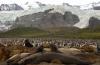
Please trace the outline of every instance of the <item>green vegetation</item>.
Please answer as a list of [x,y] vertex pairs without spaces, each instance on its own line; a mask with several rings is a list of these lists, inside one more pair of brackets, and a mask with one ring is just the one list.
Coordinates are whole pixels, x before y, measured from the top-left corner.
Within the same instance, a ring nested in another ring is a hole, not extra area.
[[100,27],[96,28],[87,28],[85,29],[71,28],[62,27],[58,28],[54,28],[42,30],[37,28],[23,27],[19,27],[21,28],[16,28],[8,31],[6,32],[2,32],[0,33],[0,37],[4,37],[2,38],[7,37],[7,38],[10,37],[31,37],[29,38],[36,37],[46,37],[49,38],[47,37],[56,38],[65,38],[78,39],[78,38],[81,39],[99,39],[100,37]]
[[0,37],[32,37],[43,36],[49,34],[47,32],[37,28],[25,27],[19,27],[21,28],[16,28],[8,31],[6,32],[2,32],[0,33]]

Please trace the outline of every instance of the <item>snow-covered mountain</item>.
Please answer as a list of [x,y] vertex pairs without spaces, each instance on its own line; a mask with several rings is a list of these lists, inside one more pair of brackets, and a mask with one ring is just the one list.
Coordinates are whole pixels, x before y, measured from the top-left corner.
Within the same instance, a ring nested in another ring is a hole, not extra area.
[[91,3],[83,5],[79,5],[80,7],[80,9],[85,9],[90,10],[88,9],[95,10],[100,10],[100,2],[95,2]]
[[[47,26],[51,25],[50,26],[54,25],[55,27],[55,25],[50,23],[54,23],[56,24],[58,22],[60,23],[56,25],[58,26],[63,26],[64,23],[64,27],[69,25],[68,24],[69,22],[70,26],[75,27],[81,28],[85,28],[89,26],[91,21],[91,19],[90,21],[91,17],[93,17],[99,19],[100,19],[100,10],[90,10],[92,9],[88,10],[83,10],[79,8],[81,7],[76,6],[72,6],[67,4],[57,5],[43,5],[40,3],[39,2],[39,6],[38,8],[34,8],[29,10],[24,10],[18,11],[20,10],[16,11],[0,11],[0,21],[3,23],[1,24],[0,25],[4,25],[2,26],[6,28],[5,29],[8,30],[6,27],[11,28],[16,27],[16,23],[17,25],[20,24],[18,25],[22,24],[21,25],[23,24],[23,26],[26,25],[31,24],[31,26],[36,26],[37,28],[40,24],[41,27],[41,25],[49,27]],[[51,17],[54,17],[52,16],[57,17],[52,19]],[[51,18],[52,20],[49,22],[49,21]],[[38,22],[38,26],[34,24],[37,24]],[[66,12],[67,12],[66,16],[65,14]],[[69,11],[71,13],[68,13]],[[62,25],[59,24],[63,23],[62,24]],[[63,16],[65,15],[65,17]],[[3,30],[5,30],[3,29],[1,29]],[[76,21],[73,21],[74,20]]]
[[1,4],[0,7],[0,11],[7,11],[20,10],[24,10],[22,7],[17,4]]

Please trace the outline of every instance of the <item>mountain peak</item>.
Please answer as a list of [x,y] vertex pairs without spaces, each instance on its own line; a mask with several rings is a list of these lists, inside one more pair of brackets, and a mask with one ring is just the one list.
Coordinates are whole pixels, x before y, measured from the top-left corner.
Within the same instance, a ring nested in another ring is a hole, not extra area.
[[15,3],[11,4],[1,4],[0,7],[0,11],[7,11],[20,10],[24,10],[22,7]]

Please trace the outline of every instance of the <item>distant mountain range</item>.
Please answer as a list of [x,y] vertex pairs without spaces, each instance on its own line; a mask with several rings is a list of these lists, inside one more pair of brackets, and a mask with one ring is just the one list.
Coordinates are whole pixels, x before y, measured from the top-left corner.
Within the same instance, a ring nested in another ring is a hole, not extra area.
[[[0,11],[7,11],[20,10],[24,10],[24,6],[23,8],[22,5],[19,5],[15,3],[13,4],[1,4],[0,7]],[[97,3],[93,2],[95,3],[91,3],[83,5],[71,5],[68,3],[63,3],[63,5],[71,6],[75,6],[80,8],[81,9],[87,9],[100,10],[100,2],[95,2]],[[40,2],[36,2],[39,7],[43,7],[47,6],[47,4],[43,4]],[[30,9],[32,8],[33,9],[34,8],[33,5],[28,5],[28,3],[24,5],[26,6],[26,7]]]
[[7,11],[20,10],[24,10],[22,7],[17,4],[1,4],[0,7],[0,11]]
[[47,28],[55,28],[59,27],[57,28],[62,27],[76,27],[81,29],[91,27],[91,28],[93,27],[97,27],[95,26],[99,25],[100,19],[100,11],[98,10],[88,9],[90,10],[82,10],[78,7],[76,6],[72,6],[65,3],[66,4],[60,5],[46,5],[38,2],[38,4],[40,7],[28,10],[25,10],[20,6],[16,4],[9,4],[11,5],[5,4],[1,4],[0,19],[0,31],[10,30],[10,29],[18,27],[29,27],[44,28],[42,29]]

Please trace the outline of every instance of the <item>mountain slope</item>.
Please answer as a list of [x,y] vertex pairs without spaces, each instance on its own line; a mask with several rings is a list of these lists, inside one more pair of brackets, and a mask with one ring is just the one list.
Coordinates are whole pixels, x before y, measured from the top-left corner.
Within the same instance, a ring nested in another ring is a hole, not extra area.
[[74,24],[78,22],[79,22],[79,20],[78,16],[71,13],[72,12],[68,12],[66,11],[63,16],[62,14],[58,12],[52,13],[48,13],[51,11],[47,10],[46,11],[33,14],[26,15],[18,18],[16,20],[16,25],[15,23],[16,27],[18,24],[18,26],[29,27],[45,28],[51,28],[55,27],[53,28],[58,27],[73,27]]

